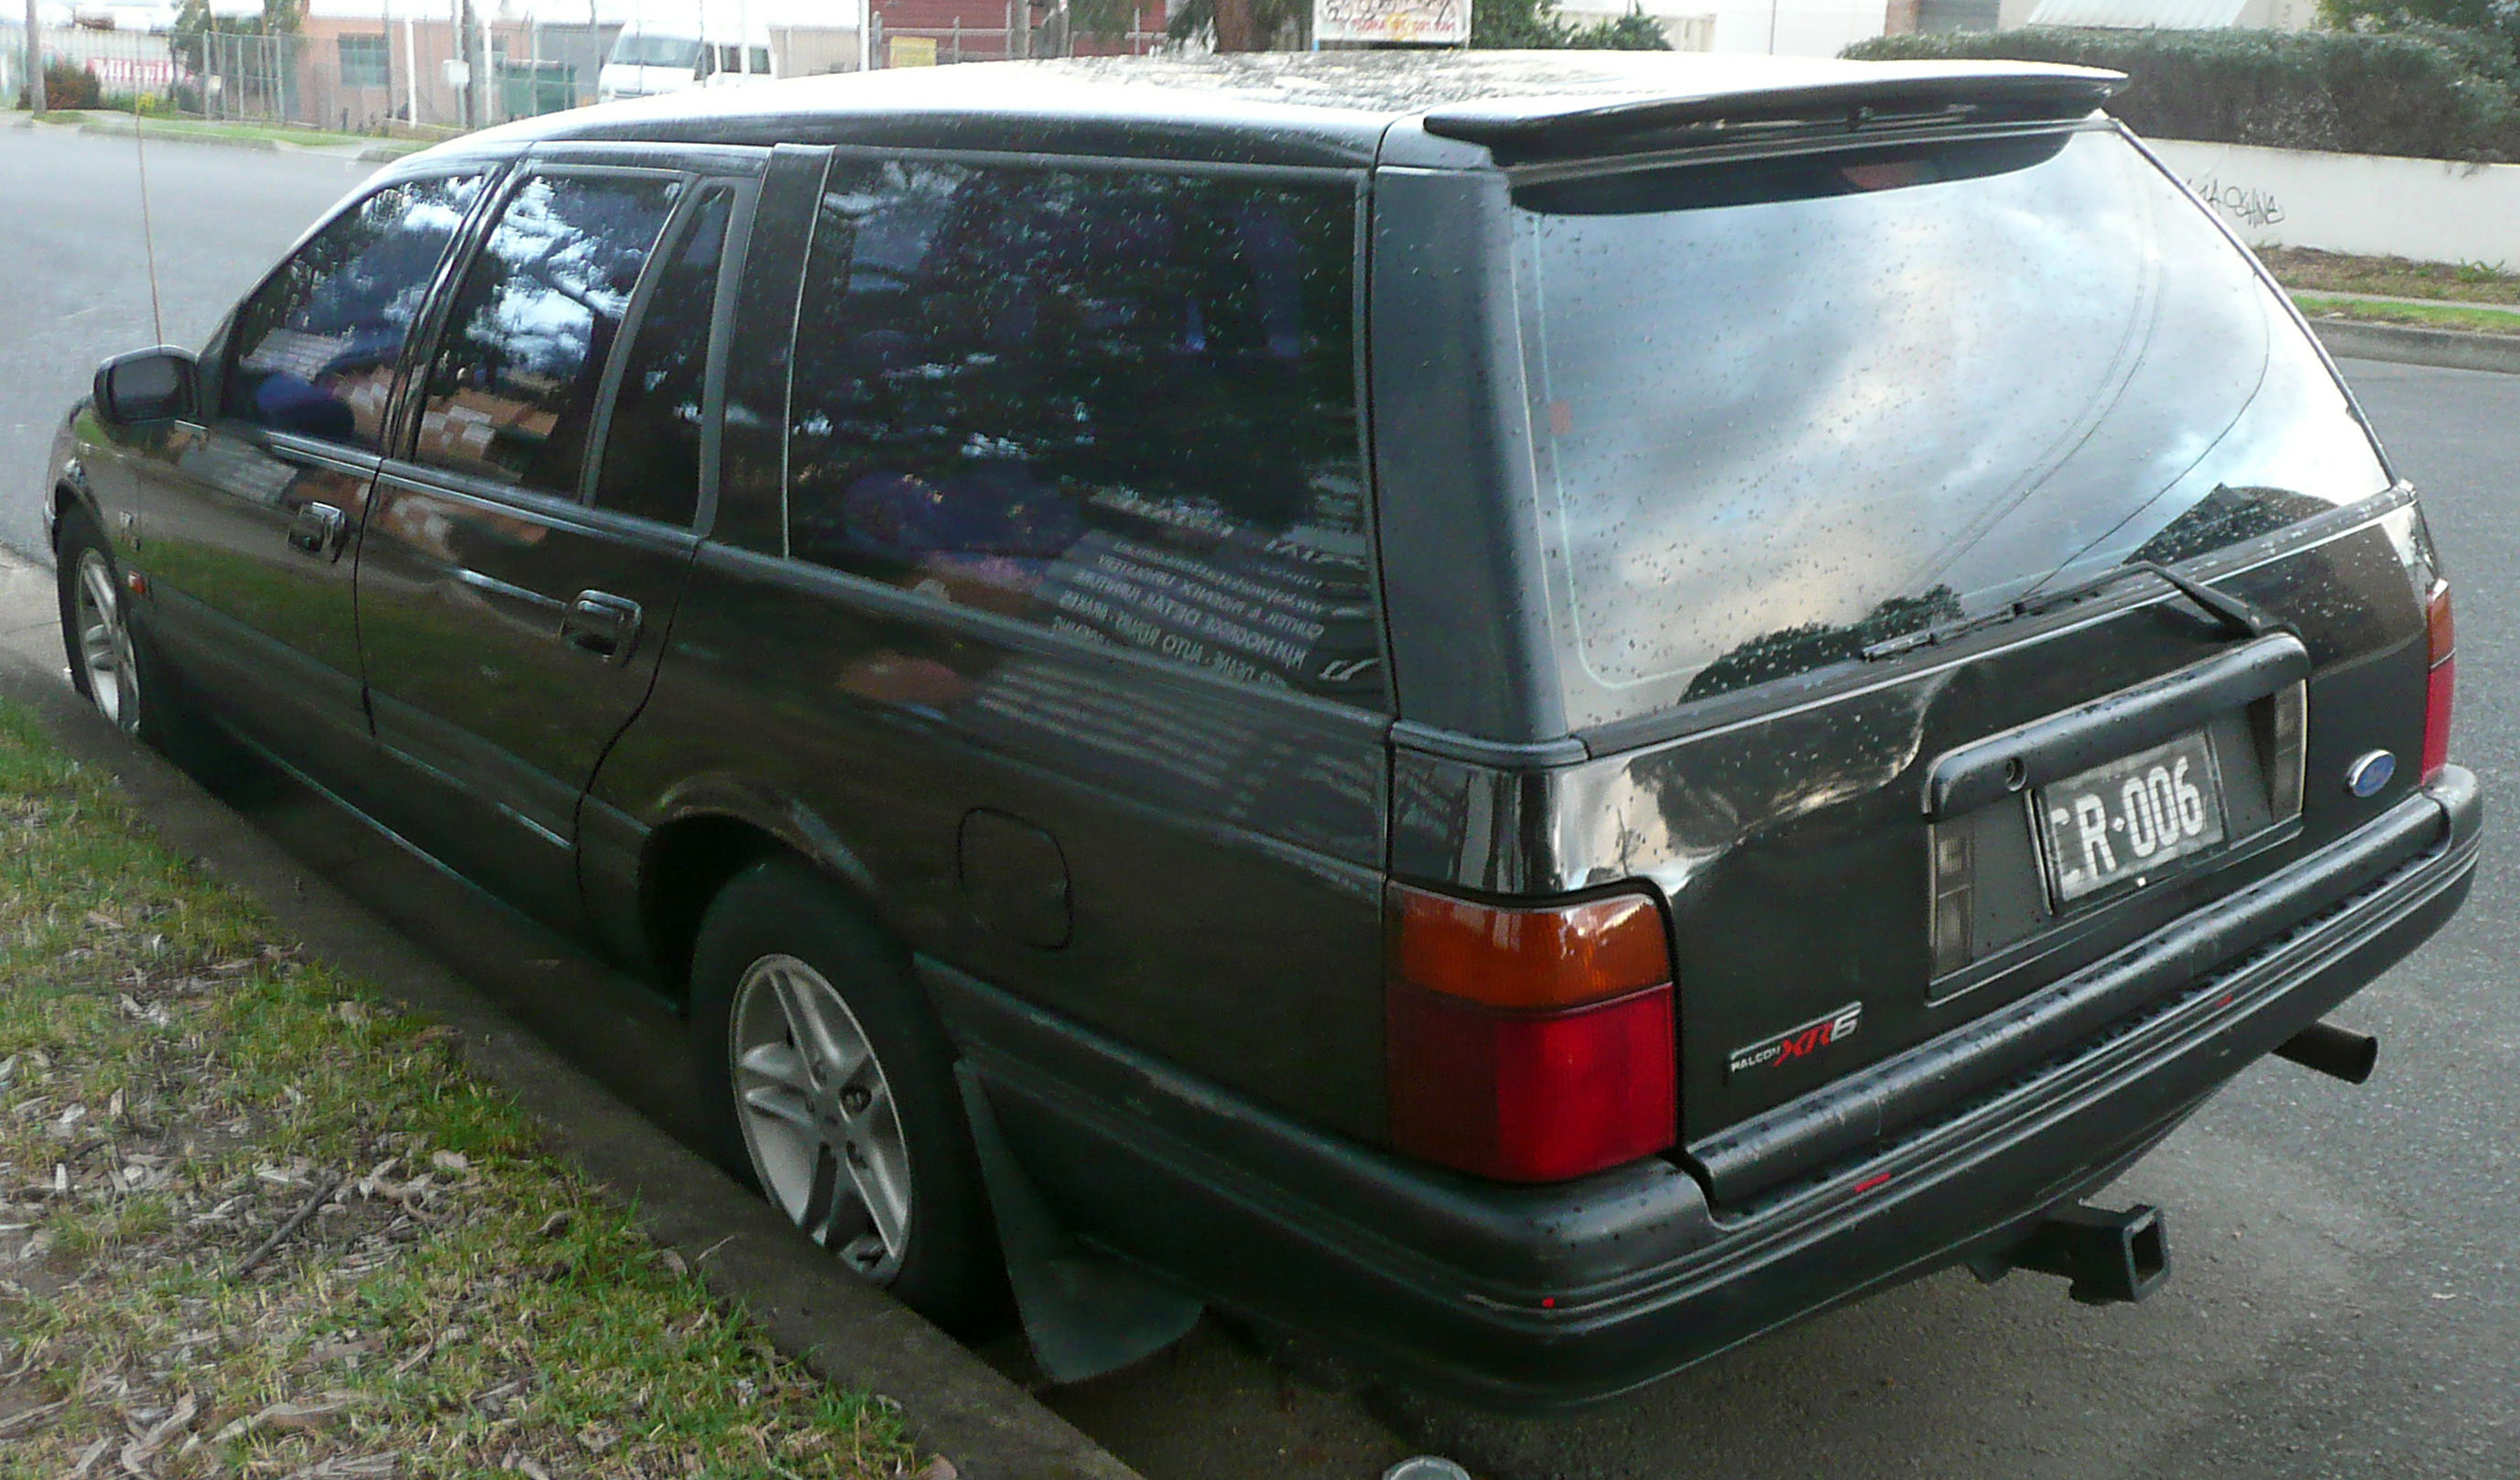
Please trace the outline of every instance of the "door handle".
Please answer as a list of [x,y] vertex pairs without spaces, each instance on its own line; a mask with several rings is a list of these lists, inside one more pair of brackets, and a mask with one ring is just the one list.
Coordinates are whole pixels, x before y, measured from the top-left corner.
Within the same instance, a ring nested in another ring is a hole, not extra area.
[[601,591],[589,590],[580,592],[567,606],[562,625],[562,639],[576,649],[613,662],[625,661],[636,645],[644,614],[638,603]]
[[338,553],[346,525],[346,519],[341,508],[319,502],[309,502],[300,509],[292,520],[287,537],[290,547],[307,554],[330,557]]

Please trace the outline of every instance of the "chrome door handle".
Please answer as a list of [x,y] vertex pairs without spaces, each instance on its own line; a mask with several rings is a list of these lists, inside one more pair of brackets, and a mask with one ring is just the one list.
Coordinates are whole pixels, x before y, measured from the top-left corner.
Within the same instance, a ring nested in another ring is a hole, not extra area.
[[625,661],[635,647],[644,616],[639,603],[599,591],[589,590],[580,592],[568,605],[562,625],[562,639],[574,648],[612,662]]
[[338,554],[347,521],[341,509],[322,502],[310,502],[302,507],[292,520],[287,537],[290,546],[303,553],[328,557]]

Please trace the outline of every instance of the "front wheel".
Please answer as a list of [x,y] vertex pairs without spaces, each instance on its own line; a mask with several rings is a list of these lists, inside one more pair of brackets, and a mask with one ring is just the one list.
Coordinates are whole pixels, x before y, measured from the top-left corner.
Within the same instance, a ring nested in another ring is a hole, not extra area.
[[63,516],[57,554],[62,628],[73,687],[124,735],[141,736],[143,716],[141,667],[117,571],[102,536],[84,513],[74,509]]
[[128,600],[122,574],[100,529],[84,509],[74,506],[61,516],[56,541],[60,616],[72,687],[117,729],[160,750],[199,777],[216,784],[243,773],[242,752],[198,710],[177,677],[165,667]]
[[712,1102],[722,1160],[745,1170],[771,1202],[852,1272],[943,1324],[959,1324],[991,1313],[1002,1301],[1003,1279],[985,1195],[952,1072],[953,1054],[910,973],[906,956],[850,897],[797,860],[777,859],[747,869],[721,892],[703,920],[693,964],[695,1048],[700,1084]]

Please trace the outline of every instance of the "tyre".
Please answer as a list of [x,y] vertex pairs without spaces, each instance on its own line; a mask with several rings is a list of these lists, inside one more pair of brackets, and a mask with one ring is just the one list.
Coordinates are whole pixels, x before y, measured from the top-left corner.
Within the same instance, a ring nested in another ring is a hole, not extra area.
[[83,509],[74,506],[60,518],[56,549],[62,631],[73,688],[124,734],[142,738],[145,709],[141,666],[119,572],[100,531]]
[[939,1324],[964,1327],[1004,1308],[1005,1280],[985,1193],[952,1070],[954,1055],[910,971],[908,957],[854,899],[802,862],[783,857],[755,865],[733,879],[710,905],[696,944],[692,978],[694,1047],[723,1163],[746,1173],[769,1200],[863,1279],[883,1286]]
[[121,572],[100,529],[84,509],[74,505],[62,516],[57,528],[56,553],[61,623],[72,687],[119,730],[152,745],[203,779],[215,782],[233,777],[243,767],[241,752],[190,700],[178,679],[159,658],[146,629],[128,604]]

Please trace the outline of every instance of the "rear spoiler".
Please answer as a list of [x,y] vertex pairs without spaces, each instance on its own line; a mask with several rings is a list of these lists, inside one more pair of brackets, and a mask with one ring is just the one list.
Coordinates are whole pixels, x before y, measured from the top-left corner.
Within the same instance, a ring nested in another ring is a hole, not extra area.
[[2073,121],[2091,113],[2127,81],[2125,73],[2091,68],[2023,65],[1882,64],[1874,75],[1790,86],[1650,96],[1488,100],[1438,107],[1425,113],[1421,125],[1431,134],[1488,147],[1502,163],[1713,145],[1817,132],[1901,134],[1922,130]]

